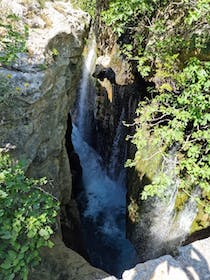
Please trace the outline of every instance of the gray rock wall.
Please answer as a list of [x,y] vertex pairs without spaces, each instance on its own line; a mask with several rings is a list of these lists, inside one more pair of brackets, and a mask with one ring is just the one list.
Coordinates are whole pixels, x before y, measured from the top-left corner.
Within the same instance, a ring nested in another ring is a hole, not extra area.
[[[0,147],[7,147],[13,158],[26,161],[26,169],[27,175],[37,178],[46,176],[48,181],[46,189],[61,201],[62,210],[71,205],[72,216],[76,216],[77,210],[74,201],[71,201],[71,195],[72,187],[70,167],[65,146],[65,138],[68,114],[75,100],[76,91],[80,78],[82,63],[82,55],[84,44],[84,40],[87,36],[90,19],[87,14],[77,10],[73,10],[68,1],[61,1],[45,2],[45,7],[41,8],[37,0],[28,1],[2,0],[0,4],[0,11],[5,20],[7,14],[14,13],[22,18],[18,24],[29,24],[29,36],[27,40],[27,53],[19,54],[17,60],[8,66],[0,65]],[[39,267],[32,271],[29,279],[76,279],[97,279],[105,277],[107,274],[90,266],[82,257],[70,249],[66,248],[58,235],[61,229],[59,229],[54,241],[55,245],[52,250],[45,248],[42,253],[42,261]],[[78,233],[73,239],[80,243]],[[72,234],[73,230],[68,234]]]
[[[22,16],[22,22],[29,24],[29,35],[27,43],[28,52],[20,55],[17,61],[8,67],[0,66],[0,82],[7,85],[5,90],[1,92],[0,113],[0,146],[3,147],[8,144],[14,147],[12,154],[16,159],[26,159],[27,175],[35,177],[47,176],[49,183],[47,187],[50,192],[55,196],[64,204],[69,203],[71,192],[71,180],[69,164],[65,147],[65,136],[67,124],[67,115],[75,99],[75,93],[80,77],[82,62],[82,54],[85,36],[87,35],[87,27],[89,24],[89,17],[83,12],[73,10],[68,3],[60,2],[56,3],[46,2],[44,10],[40,8],[35,0],[28,4],[21,4],[17,1],[10,1],[8,2],[3,0],[0,7],[9,13],[15,13]],[[50,24],[46,21],[50,19]]]

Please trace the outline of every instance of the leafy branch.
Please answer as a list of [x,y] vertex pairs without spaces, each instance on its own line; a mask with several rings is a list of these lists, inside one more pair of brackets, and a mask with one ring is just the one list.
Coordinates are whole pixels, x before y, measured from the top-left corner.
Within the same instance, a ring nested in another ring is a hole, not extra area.
[[53,229],[59,208],[58,202],[48,193],[42,189],[47,182],[48,181],[44,178],[36,180],[25,177],[22,164],[14,161],[6,154],[1,152],[0,155],[0,262],[1,276],[5,279],[17,279],[18,276],[20,279],[27,280],[29,269],[37,265],[40,260],[39,251],[41,247],[45,246],[52,247],[53,243],[49,240],[53,233]]

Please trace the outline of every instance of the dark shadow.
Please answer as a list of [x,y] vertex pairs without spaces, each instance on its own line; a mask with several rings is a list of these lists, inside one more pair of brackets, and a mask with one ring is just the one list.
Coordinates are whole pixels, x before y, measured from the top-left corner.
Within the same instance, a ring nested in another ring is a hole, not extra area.
[[[109,165],[111,159],[114,141],[120,122],[128,124],[132,124],[136,116],[136,111],[139,101],[144,99],[148,95],[147,88],[150,84],[144,81],[144,79],[136,74],[134,79],[123,85],[117,84],[116,78],[116,74],[111,67],[105,67],[100,64],[96,65],[94,73],[91,75],[101,81],[106,79],[110,82],[111,92],[108,96],[107,89],[101,85],[96,86],[96,108],[95,112],[96,118],[95,117],[96,125],[96,142],[95,148],[104,161],[104,166]],[[124,139],[129,135],[133,135],[135,130],[135,125],[125,126],[121,131],[122,133],[121,138],[122,140],[118,148],[124,148],[119,153],[121,156],[121,165],[116,169],[120,170],[123,166],[126,157],[123,151],[130,149],[129,147],[130,143]],[[111,93],[111,99],[109,98]]]
[[95,78],[97,78],[102,81],[106,78],[112,83],[110,84],[116,84],[116,75],[112,68],[110,67],[106,68],[101,65],[97,64],[95,68],[95,70],[92,76]]
[[[186,246],[181,249],[181,255],[176,258],[181,264],[181,265],[189,280],[195,280],[197,279],[193,274],[189,267],[193,267],[194,272],[196,273],[199,280],[205,280],[210,279],[210,273],[208,260],[202,255],[202,252],[192,246],[194,245],[192,244]],[[187,250],[182,250],[185,248]],[[208,250],[207,247],[206,250]]]
[[82,230],[82,227],[80,219],[80,214],[78,208],[77,201],[76,203],[76,198],[82,189],[82,185],[81,181],[82,175],[82,169],[80,163],[79,157],[75,151],[73,146],[71,137],[72,133],[72,123],[70,114],[68,114],[67,123],[67,128],[65,136],[65,145],[70,167],[71,172],[72,173],[68,175],[71,176],[72,182],[72,186],[68,186],[71,188],[71,198],[66,199],[67,203],[62,203],[61,206],[60,220],[62,233],[62,239],[66,246],[72,249],[87,259],[87,253],[85,247]]
[[183,245],[186,245],[198,240],[199,240],[210,237],[210,226],[206,228],[195,232],[190,235],[184,242]]
[[72,179],[72,198],[76,198],[77,196],[81,191],[82,187],[81,188],[82,169],[80,162],[79,157],[75,151],[72,143],[72,122],[70,113],[68,114],[67,123],[67,128],[65,136],[65,143],[66,149],[68,156],[70,167]]

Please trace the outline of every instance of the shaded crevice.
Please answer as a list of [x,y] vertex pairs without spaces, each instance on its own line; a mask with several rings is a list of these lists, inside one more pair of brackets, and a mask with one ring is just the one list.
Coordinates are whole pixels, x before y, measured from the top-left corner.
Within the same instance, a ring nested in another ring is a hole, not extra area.
[[67,128],[65,138],[65,143],[66,149],[68,156],[71,173],[72,179],[72,197],[74,200],[77,196],[82,190],[82,184],[81,180],[82,176],[82,168],[81,166],[79,157],[77,153],[75,152],[74,147],[72,141],[72,122],[70,113],[68,114],[67,123]]
[[202,229],[193,233],[189,236],[187,238],[182,245],[184,246],[196,241],[204,239],[209,237],[210,235],[210,225],[209,227]]
[[81,180],[82,176],[82,170],[79,158],[77,154],[74,149],[71,138],[72,130],[72,123],[70,114],[68,114],[67,123],[67,128],[65,138],[65,145],[69,161],[70,169],[71,170],[72,184],[71,197],[68,203],[64,205],[61,205],[61,219],[60,217],[61,222],[62,236],[64,242],[67,247],[70,248],[78,253],[82,256],[87,259],[87,255],[84,243],[81,223],[80,218],[80,214],[78,209],[78,205],[76,199],[80,193],[82,189],[82,184]]
[[[130,80],[127,84],[121,85],[116,82],[116,74],[111,67],[105,67],[101,64],[97,64],[93,73],[93,77],[101,81],[107,80],[110,82],[111,90],[111,101],[107,88],[103,87],[98,80],[96,91],[96,98],[95,121],[97,134],[95,134],[96,141],[95,150],[99,153],[103,160],[105,168],[108,167],[112,158],[113,147],[118,128],[122,123],[133,124],[136,117],[136,111],[139,101],[148,96],[147,87],[152,86],[153,84],[145,81],[139,74],[133,73],[133,80]],[[127,135],[133,135],[135,131],[135,126],[123,125],[121,132],[122,134],[120,138],[120,144],[118,143],[119,154],[121,154],[121,157],[118,162],[119,168],[117,169],[122,169],[126,158],[127,150],[130,158],[130,149],[132,144],[125,140]]]

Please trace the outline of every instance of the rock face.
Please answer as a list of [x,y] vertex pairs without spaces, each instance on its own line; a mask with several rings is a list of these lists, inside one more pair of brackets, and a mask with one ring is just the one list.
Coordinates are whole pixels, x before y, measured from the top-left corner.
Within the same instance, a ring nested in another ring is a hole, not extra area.
[[[0,4],[1,15],[5,15],[13,13],[21,17],[19,25],[27,24],[29,28],[29,35],[26,43],[28,52],[19,54],[17,60],[9,66],[0,65],[0,83],[1,87],[0,98],[0,147],[13,148],[10,152],[14,158],[26,161],[26,175],[37,178],[46,176],[48,180],[47,190],[61,201],[62,219],[68,219],[70,210],[72,218],[65,229],[65,235],[75,235],[69,237],[70,247],[79,247],[81,243],[79,229],[79,217],[76,207],[76,203],[72,199],[72,187],[70,167],[65,142],[68,114],[75,100],[75,93],[80,77],[82,62],[82,55],[84,44],[84,39],[87,35],[89,20],[87,14],[77,10],[73,10],[67,1],[9,1],[2,0]],[[40,268],[32,273],[31,279],[97,279],[105,277],[105,273],[90,266],[85,260],[72,250],[66,248],[58,236],[55,241],[55,246],[52,250],[48,249],[43,251],[43,261]],[[61,231],[59,224],[57,236]],[[41,2],[45,3],[44,7],[40,7]]]
[[128,181],[128,191],[127,195],[128,201],[128,210],[127,233],[128,237],[134,245],[138,253],[139,261],[142,262],[167,254],[172,254],[182,244],[189,233],[191,225],[197,213],[195,198],[198,194],[196,190],[192,197],[186,202],[184,207],[178,212],[176,209],[176,205],[179,182],[179,180],[175,174],[176,158],[173,150],[164,159],[165,170],[164,171],[171,180],[164,193],[164,198],[159,196],[148,198],[145,200],[141,200],[141,193],[144,186],[149,184],[155,180],[155,176],[160,172],[161,156],[159,158],[153,159],[152,155],[155,153],[155,147],[151,145],[149,134],[145,130],[145,134],[148,138],[147,143],[147,148],[138,153],[139,159],[136,170],[133,169],[129,170]]
[[157,259],[151,260],[144,263],[139,264],[134,268],[123,273],[122,280],[178,280],[176,279],[185,280],[206,280],[210,279],[210,238],[208,238],[203,240],[197,241],[189,245],[179,248],[179,255],[175,257],[169,255],[163,256]]
[[[197,241],[189,245],[180,248],[177,256],[175,257],[168,255],[139,264],[133,268],[124,272],[121,280],[178,280],[176,279],[185,280],[209,280],[210,272],[210,238],[208,238],[203,240]],[[56,280],[60,279],[65,280],[117,280],[117,278],[108,275],[100,270],[93,268],[82,258],[74,252],[64,247],[59,239],[55,239],[54,242],[57,245],[52,249],[43,250],[42,255],[42,262],[36,271],[32,271],[29,279],[32,280],[43,279],[48,280]]]
[[108,274],[100,270],[90,266],[87,261],[86,261],[79,255],[70,249],[66,248],[60,239],[54,239],[55,247],[51,249],[46,249],[42,251],[42,262],[36,270],[32,271],[29,277],[29,280],[36,280],[40,279],[47,280],[95,280],[103,279],[110,280],[113,278],[107,278]]
[[[96,149],[104,160],[106,166],[111,166],[113,145],[116,145],[116,137],[120,138],[118,144],[119,150],[118,166],[116,172],[119,173],[119,170],[123,168],[126,156],[126,152],[125,145],[126,147],[125,136],[131,133],[132,127],[123,126],[121,122],[132,123],[135,117],[135,112],[138,102],[144,94],[144,85],[142,84],[140,79],[134,79],[130,66],[120,55],[119,50],[117,45],[114,45],[113,49],[105,55],[101,56],[97,59],[95,71],[94,71],[93,75],[98,81],[96,88],[96,106],[94,115],[97,133]],[[120,137],[118,134],[120,129]]]
[[[28,53],[21,54],[18,60],[9,67],[0,67],[0,76],[8,80],[9,86],[13,88],[14,93],[0,103],[0,117],[1,121],[0,134],[0,145],[3,146],[9,143],[16,147],[12,153],[15,158],[27,160],[27,175],[36,177],[47,176],[52,182],[48,189],[64,204],[69,201],[71,193],[71,182],[69,168],[69,164],[65,147],[65,135],[67,127],[67,121],[68,113],[75,99],[75,93],[80,76],[82,63],[83,39],[85,38],[89,19],[85,13],[73,11],[68,3],[60,2],[56,3],[46,2],[44,9],[40,9],[36,1],[32,1],[27,7],[22,4],[17,4],[17,1],[3,1],[2,5],[7,2],[7,8],[13,7],[12,12],[22,15],[24,20],[29,24],[29,37],[27,43]],[[33,22],[47,21],[44,15],[51,20],[51,24],[35,25]],[[33,13],[29,19],[29,12]]]

